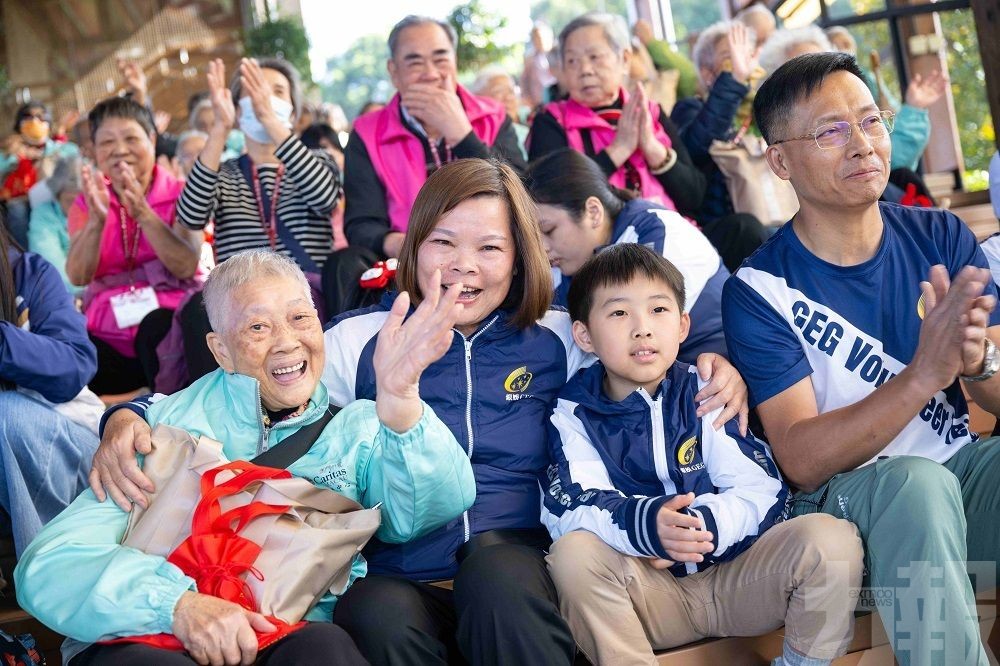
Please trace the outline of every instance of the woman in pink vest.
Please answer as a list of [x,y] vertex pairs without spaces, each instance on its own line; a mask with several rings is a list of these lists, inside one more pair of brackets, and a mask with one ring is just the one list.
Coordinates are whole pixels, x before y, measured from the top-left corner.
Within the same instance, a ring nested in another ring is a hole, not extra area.
[[701,205],[707,182],[701,171],[695,167],[669,118],[655,102],[649,101],[640,83],[628,92],[624,87],[631,55],[626,27],[620,18],[608,14],[590,13],[574,19],[560,32],[559,41],[564,83],[570,98],[548,104],[535,118],[529,140],[529,158],[533,160],[560,148],[569,147],[591,156],[607,175],[611,184],[692,217]]
[[66,265],[67,275],[74,285],[85,286],[84,305],[88,331],[98,351],[98,373],[89,386],[98,394],[120,394],[150,385],[158,367],[155,348],[169,329],[173,309],[196,284],[202,233],[189,231],[174,226],[174,211],[183,183],[155,165],[155,126],[149,109],[128,98],[111,98],[96,105],[88,117],[95,146],[96,170],[84,166],[84,191],[70,210],[67,221],[71,238]]

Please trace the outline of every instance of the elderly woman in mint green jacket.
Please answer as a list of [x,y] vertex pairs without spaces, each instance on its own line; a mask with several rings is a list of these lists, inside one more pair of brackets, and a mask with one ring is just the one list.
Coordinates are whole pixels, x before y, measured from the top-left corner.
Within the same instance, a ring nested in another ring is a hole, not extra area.
[[[195,663],[253,663],[258,657],[254,630],[267,632],[269,624],[262,616],[195,590],[194,581],[167,560],[120,545],[129,515],[113,502],[102,502],[88,489],[42,531],[24,554],[15,572],[18,602],[42,622],[71,639],[64,646],[64,660],[74,666],[98,663],[175,664],[180,655],[140,644],[86,645],[99,640],[121,636],[174,633]],[[178,393],[155,402],[146,413],[149,424],[165,424],[219,440],[228,459],[250,459],[322,416],[330,401],[320,379],[324,366],[323,334],[304,274],[290,259],[266,250],[253,250],[233,257],[214,270],[205,287],[205,303],[213,329],[207,340],[221,367]],[[379,386],[377,401],[359,400],[347,406],[326,427],[309,452],[288,468],[292,474],[336,491],[369,507],[382,503],[382,523],[376,535],[383,541],[401,543],[421,535],[460,515],[474,501],[475,487],[470,463],[449,430],[417,396],[420,373],[447,350],[458,311],[459,284],[437,298],[424,301],[404,323],[408,298],[401,298],[380,332],[375,354]],[[261,651],[260,659],[276,663],[364,664],[346,633],[330,624],[333,605],[344,589],[327,594],[306,618],[318,622]],[[364,559],[358,554],[348,585],[367,571]]]

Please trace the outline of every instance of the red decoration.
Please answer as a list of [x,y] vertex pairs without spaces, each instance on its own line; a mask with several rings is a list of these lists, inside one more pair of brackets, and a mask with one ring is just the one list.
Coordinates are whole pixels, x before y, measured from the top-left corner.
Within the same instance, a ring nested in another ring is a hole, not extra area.
[[361,276],[359,282],[360,286],[365,289],[382,289],[388,286],[389,282],[395,277],[398,265],[398,260],[393,257],[385,261],[379,261],[371,268],[365,271]]
[[917,188],[915,183],[907,183],[904,195],[900,198],[900,203],[905,206],[928,207],[933,207],[933,203],[930,198],[922,194],[917,194]]

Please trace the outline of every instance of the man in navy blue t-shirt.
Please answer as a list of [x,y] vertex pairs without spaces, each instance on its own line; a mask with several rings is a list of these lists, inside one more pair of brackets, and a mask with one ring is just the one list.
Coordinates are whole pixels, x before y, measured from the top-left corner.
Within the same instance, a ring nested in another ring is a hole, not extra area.
[[871,588],[861,605],[879,610],[899,664],[986,664],[966,561],[981,590],[994,587],[1000,542],[1000,441],[971,434],[963,386],[978,405],[1000,415],[1000,356],[993,342],[1000,341],[1000,314],[994,311],[997,291],[972,233],[955,216],[940,210],[914,209],[877,202],[888,178],[892,116],[876,106],[853,57],[826,53],[801,56],[783,65],[759,88],[753,114],[768,145],[767,158],[774,173],[795,186],[801,210],[727,281],[723,296],[724,327],[731,359],[744,376],[777,460],[790,483],[798,489],[792,511],[797,514],[821,511],[854,521],[863,536]]

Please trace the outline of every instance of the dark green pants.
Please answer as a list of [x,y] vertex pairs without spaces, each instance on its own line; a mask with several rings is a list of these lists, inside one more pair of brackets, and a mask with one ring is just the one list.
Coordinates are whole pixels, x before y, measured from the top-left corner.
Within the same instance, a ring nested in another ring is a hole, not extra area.
[[975,598],[995,600],[1000,543],[1000,438],[991,438],[967,445],[943,465],[913,455],[890,458],[835,476],[815,493],[795,495],[792,512],[795,516],[820,511],[855,522],[865,544],[866,590],[860,606],[878,610],[900,666],[937,664],[985,666],[989,663],[980,636]]

